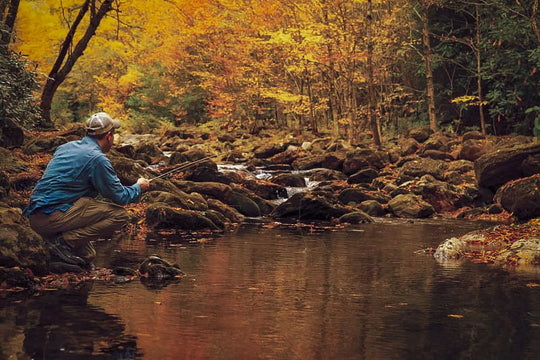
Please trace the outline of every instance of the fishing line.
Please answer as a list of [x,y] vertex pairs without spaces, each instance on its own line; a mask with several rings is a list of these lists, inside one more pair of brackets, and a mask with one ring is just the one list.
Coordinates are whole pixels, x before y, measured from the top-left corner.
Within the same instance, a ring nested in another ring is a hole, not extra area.
[[176,173],[186,169],[192,166],[206,161],[210,159],[218,156],[220,154],[214,154],[188,163],[186,164],[181,165],[175,168],[157,176],[150,179],[149,180],[150,182],[156,179],[157,179]]

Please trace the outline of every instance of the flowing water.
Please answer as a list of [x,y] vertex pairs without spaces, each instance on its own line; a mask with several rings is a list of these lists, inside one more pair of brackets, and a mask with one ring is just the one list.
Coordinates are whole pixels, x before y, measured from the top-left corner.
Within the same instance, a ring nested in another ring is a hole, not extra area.
[[12,297],[0,299],[0,358],[6,359],[364,359],[540,359],[540,290],[538,273],[517,273],[468,262],[442,264],[417,250],[435,246],[443,240],[479,228],[480,224],[431,220],[427,221],[384,221],[333,231],[291,226],[263,227],[259,224],[247,224],[231,234],[205,242],[164,245],[123,240],[118,243],[98,243],[98,266],[120,261],[138,262],[151,253],[158,253],[168,260],[179,263],[187,275],[177,282],[159,285],[145,284],[138,280],[125,284],[96,281],[69,292],[52,291],[29,297]]

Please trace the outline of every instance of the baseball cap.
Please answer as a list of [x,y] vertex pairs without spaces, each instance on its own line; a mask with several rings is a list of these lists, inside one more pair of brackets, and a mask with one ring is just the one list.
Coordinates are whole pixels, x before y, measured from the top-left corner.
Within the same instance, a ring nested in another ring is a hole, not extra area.
[[114,128],[115,129],[120,127],[120,122],[111,118],[107,113],[103,112],[99,112],[94,114],[87,120],[86,125],[87,135],[99,135],[104,134],[108,132]]

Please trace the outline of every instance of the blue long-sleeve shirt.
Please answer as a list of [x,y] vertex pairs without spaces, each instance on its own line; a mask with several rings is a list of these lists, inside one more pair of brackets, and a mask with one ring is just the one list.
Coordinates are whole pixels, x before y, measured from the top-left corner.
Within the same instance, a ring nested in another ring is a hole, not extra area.
[[99,194],[117,204],[122,205],[138,201],[141,195],[141,188],[139,184],[128,186],[123,186],[117,176],[109,159],[105,156],[96,140],[87,136],[80,140],[67,143],[58,147],[52,159],[48,165],[42,177],[37,183],[31,196],[29,204],[24,213],[27,217],[39,209],[47,214],[57,210],[66,211],[81,197],[94,197]]

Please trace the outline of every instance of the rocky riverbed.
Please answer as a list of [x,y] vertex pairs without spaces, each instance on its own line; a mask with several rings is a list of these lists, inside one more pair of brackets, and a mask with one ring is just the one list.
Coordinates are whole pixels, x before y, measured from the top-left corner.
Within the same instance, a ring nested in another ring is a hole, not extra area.
[[[505,241],[490,241],[489,252],[512,251],[512,258],[482,257],[483,262],[495,262],[515,266],[540,264],[540,249],[535,230],[540,227],[534,219],[540,217],[540,144],[532,137],[485,137],[477,132],[468,132],[459,137],[432,133],[426,128],[412,129],[406,137],[387,140],[382,148],[375,148],[369,140],[355,145],[326,136],[261,133],[257,136],[239,132],[223,134],[218,129],[185,126],[169,129],[160,135],[141,135],[119,134],[116,147],[109,155],[122,183],[133,184],[140,175],[151,179],[170,171],[169,176],[153,180],[141,203],[128,206],[132,219],[129,231],[143,237],[174,233],[189,238],[215,236],[234,229],[248,217],[262,218],[275,222],[323,223],[329,226],[345,226],[349,224],[368,223],[379,217],[420,218],[452,218],[482,220],[508,226],[505,231],[522,234],[523,238],[506,237]],[[58,145],[82,137],[85,132],[80,124],[75,124],[64,130],[51,133],[27,133],[19,144],[3,141],[0,152],[0,287],[19,286],[28,280],[14,280],[13,269],[19,269],[22,274],[45,275],[49,272],[48,254],[41,238],[31,230],[21,213],[34,186]],[[451,239],[434,254],[440,259],[464,257],[481,258],[475,254],[479,240]],[[243,169],[220,171],[217,164],[243,164]],[[273,175],[263,180],[253,174],[260,169],[271,170]],[[318,183],[315,187],[306,188],[305,178]],[[526,226],[529,231],[522,231],[514,226]],[[489,229],[493,235],[502,228]]]

